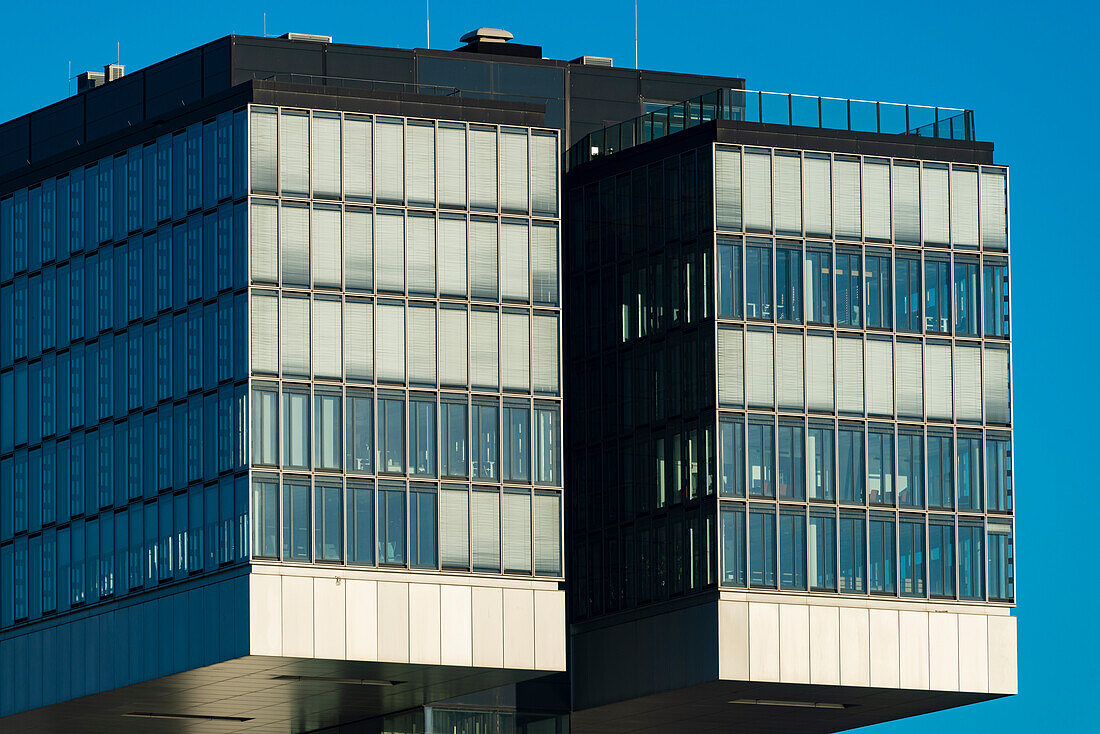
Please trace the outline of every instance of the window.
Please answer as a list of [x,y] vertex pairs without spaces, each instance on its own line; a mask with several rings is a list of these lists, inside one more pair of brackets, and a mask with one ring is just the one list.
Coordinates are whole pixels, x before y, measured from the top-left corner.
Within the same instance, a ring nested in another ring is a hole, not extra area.
[[749,514],[749,551],[750,587],[776,588],[776,541],[775,510],[766,506],[751,506]]
[[410,414],[409,441],[409,473],[424,476],[436,476],[436,430],[435,407],[434,401],[420,400],[412,400],[409,405]]
[[836,591],[836,519],[830,514],[815,513],[810,515],[809,538],[809,578],[812,591]]
[[347,507],[346,511],[348,562],[357,565],[374,565],[374,495],[372,486],[364,483],[349,482],[347,488]]
[[503,544],[502,555],[505,573],[514,573],[529,574],[531,570],[531,495],[526,490],[505,490],[502,499],[502,510],[503,525],[502,530]]
[[924,477],[923,436],[918,432],[901,431],[898,435],[898,501],[901,507],[924,507]]
[[981,524],[965,523],[960,523],[958,527],[959,561],[959,598],[964,599],[975,599],[979,600],[984,597],[983,574],[984,561],[983,544],[983,530]]
[[534,570],[536,576],[561,576],[561,495],[555,492],[535,491],[533,503],[533,514]]
[[980,434],[966,434],[959,432],[957,446],[958,470],[958,506],[960,511],[982,511],[982,442]]
[[460,485],[451,487],[444,485],[439,496],[441,563],[444,568],[461,569],[468,569],[470,561],[469,542],[469,494],[466,488]]
[[811,425],[807,434],[808,475],[810,499],[816,500],[835,501],[834,458],[834,437],[832,427],[816,426]]
[[475,488],[471,494],[472,546],[472,564],[474,572],[484,572],[499,573],[501,568],[500,507],[500,495],[497,490],[490,488]]
[[1012,498],[1011,446],[1008,438],[999,438],[992,435],[987,436],[986,445],[986,509],[991,512],[1012,512]]
[[841,502],[861,504],[864,502],[864,464],[863,433],[861,428],[841,428],[838,433],[839,497]]
[[978,275],[978,260],[956,259],[954,266],[954,284],[955,330],[956,334],[977,336],[978,332],[979,298]]
[[741,242],[739,238],[719,238],[718,243],[718,282],[719,316],[725,318],[741,318],[742,312],[742,301]]
[[533,449],[534,479],[535,483],[560,486],[562,482],[560,466],[560,414],[557,406],[541,405],[536,404],[534,416],[535,420]]
[[318,390],[314,396],[314,468],[319,469],[341,470],[342,466],[341,462],[342,444],[342,420],[341,411],[342,397],[339,391],[323,391]]
[[780,499],[804,499],[805,495],[804,469],[805,465],[802,424],[779,424],[778,431],[779,436],[778,467],[778,486]]
[[[772,275],[771,246],[755,246],[749,245],[746,249],[746,266],[745,270],[747,305],[747,317],[755,319],[771,320],[772,316],[771,308],[772,302]],[[758,240],[750,240],[750,242],[761,242]]]
[[775,497],[775,490],[773,476],[775,462],[773,424],[751,421],[748,426],[748,457],[749,479],[749,495],[753,497]]
[[309,465],[309,435],[310,427],[309,404],[309,395],[305,392],[283,391],[283,467],[307,469]]
[[869,522],[869,588],[872,593],[895,594],[895,525],[892,517],[877,518],[873,515]]
[[897,257],[895,261],[896,320],[896,329],[900,331],[921,332],[921,305],[922,297],[920,267],[920,262],[919,258]]
[[318,482],[314,489],[314,559],[318,561],[341,561],[343,557],[343,543],[342,532],[343,528],[341,487],[339,483]]
[[467,477],[468,411],[465,402],[452,402],[445,400],[440,405],[441,415],[440,426],[441,442],[440,461],[440,475],[446,477]]
[[917,520],[907,520],[903,518],[899,524],[899,562],[900,592],[902,596],[925,597],[924,543],[925,527],[923,521]]
[[490,403],[474,403],[471,409],[472,473],[474,479],[482,479],[495,480],[498,476],[499,466],[499,421],[497,405]]
[[278,419],[277,412],[278,394],[276,390],[254,389],[252,395],[252,463],[263,465],[277,465],[278,436],[277,423]]
[[806,295],[807,321],[812,323],[829,324],[833,323],[833,309],[832,300],[833,292],[832,283],[831,252],[823,251],[807,250],[805,267],[806,273]]
[[776,314],[779,321],[786,322],[801,323],[803,314],[802,297],[802,258],[801,251],[796,249],[778,248],[776,252]]
[[[721,461],[720,492],[721,496],[745,497],[745,463],[744,424],[739,420],[732,420],[724,417],[719,424],[720,455]],[[659,482],[663,477],[663,471],[659,476]]]
[[393,397],[379,399],[378,423],[379,453],[379,471],[385,473],[405,473],[405,402],[403,398]]
[[783,511],[780,514],[780,584],[782,589],[806,590],[806,518],[801,512]]
[[1009,283],[1007,263],[1000,260],[986,259],[983,266],[984,332],[986,336],[1001,337],[1009,337]]
[[530,440],[529,409],[523,406],[506,404],[504,408],[504,425],[503,470],[502,474],[505,481],[530,481]]
[[409,493],[409,540],[410,566],[422,568],[438,568],[437,541],[437,516],[436,493],[429,489],[418,489],[414,487]]
[[865,276],[867,291],[867,326],[888,329],[892,328],[892,311],[893,299],[891,289],[891,268],[889,254],[875,254],[870,250],[865,257]]
[[894,505],[894,439],[893,432],[889,430],[869,430],[867,435],[868,449],[868,475],[867,479],[868,501],[872,504]]
[[1011,524],[990,522],[987,527],[988,557],[988,594],[990,600],[1011,601],[1014,596],[1014,560],[1012,532]]
[[950,519],[931,519],[928,528],[929,592],[932,597],[953,598],[955,591],[954,527]]
[[378,518],[378,559],[380,563],[386,564],[405,565],[405,544],[406,523],[405,512],[405,493],[403,485],[390,483],[379,485]]
[[373,400],[370,393],[353,392],[349,391],[347,398],[347,469],[348,473],[365,474],[372,473],[373,451]]
[[858,327],[862,326],[862,306],[863,302],[860,257],[858,252],[838,250],[836,256],[836,267],[835,271],[836,285],[836,296],[837,324],[843,326]]
[[283,482],[283,560],[310,560],[310,536],[309,500],[310,488],[307,482]]
[[954,507],[954,453],[953,440],[950,434],[936,434],[930,433],[927,438],[928,496],[928,507],[949,509]]
[[717,228],[725,230],[736,231],[741,230],[742,222],[741,182],[742,174],[741,150],[734,148],[720,147],[715,150],[715,191]]

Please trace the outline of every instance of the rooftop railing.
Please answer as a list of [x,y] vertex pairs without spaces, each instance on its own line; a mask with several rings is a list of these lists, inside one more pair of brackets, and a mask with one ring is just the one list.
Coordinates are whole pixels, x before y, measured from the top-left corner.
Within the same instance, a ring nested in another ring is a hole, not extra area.
[[570,167],[684,130],[715,119],[779,125],[969,141],[974,140],[973,114],[970,110],[736,89],[720,89],[593,132],[581,139],[569,152]]

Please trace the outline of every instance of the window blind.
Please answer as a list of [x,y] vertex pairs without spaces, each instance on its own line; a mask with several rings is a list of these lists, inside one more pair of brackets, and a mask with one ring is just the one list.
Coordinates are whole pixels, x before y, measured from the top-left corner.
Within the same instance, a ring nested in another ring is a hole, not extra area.
[[807,354],[807,409],[813,411],[833,412],[834,407],[834,369],[833,336],[808,335],[806,344]]
[[927,418],[950,420],[952,416],[952,363],[950,346],[938,344],[926,344],[925,349],[926,364],[925,381],[925,392],[927,396]]
[[867,412],[874,415],[890,416],[894,413],[893,388],[893,346],[891,341],[869,339],[866,344],[867,355],[866,362],[866,382]]
[[470,558],[469,549],[469,494],[466,490],[450,489],[441,489],[440,494],[440,516],[441,560],[444,568],[465,569],[469,567]]
[[744,407],[744,393],[743,332],[739,329],[719,328],[718,333],[718,391],[720,404],[725,407]]
[[922,226],[925,244],[949,245],[948,188],[948,172],[945,164],[923,164],[921,194]]
[[278,374],[278,298],[274,295],[254,293],[251,297],[251,368],[253,372]]
[[405,379],[405,320],[404,307],[399,305],[378,304],[376,308],[376,348],[378,377],[380,381],[404,383]]
[[310,304],[307,298],[282,297],[280,305],[280,321],[282,374],[289,376],[310,377]]
[[529,301],[529,231],[526,222],[516,222],[505,220],[501,227],[500,274],[501,297],[505,300]]
[[338,114],[331,114],[315,112],[312,119],[312,142],[311,164],[313,192],[315,197],[337,199],[341,197],[341,122]]
[[401,212],[379,209],[376,218],[376,242],[378,254],[376,272],[378,290],[404,291],[405,245],[404,218]]
[[536,313],[532,318],[532,375],[533,391],[538,394],[549,395],[557,395],[559,391],[559,331],[557,315],[541,314]]
[[439,349],[438,358],[441,386],[465,387],[467,383],[467,312],[464,308],[441,308],[438,315],[439,321]]
[[440,122],[438,130],[438,198],[440,207],[459,208],[466,208],[466,185],[467,177],[466,154],[466,129],[464,124]]
[[349,116],[344,118],[343,127],[343,174],[344,196],[348,201],[367,202],[372,201],[372,178],[373,174],[372,157],[373,140],[372,119]]
[[435,185],[436,174],[435,167],[435,128],[431,123],[419,121],[410,121],[406,128],[407,145],[406,158],[407,184],[407,199],[410,206],[434,207],[436,198]]
[[304,198],[309,197],[309,119],[307,114],[284,111],[279,116],[279,178],[283,195]]
[[312,270],[314,286],[340,288],[342,272],[341,241],[341,212],[338,208],[334,209],[314,207],[312,214],[311,241]]
[[407,272],[408,278],[408,290],[410,294],[436,296],[436,242],[435,219],[433,215],[410,215],[407,220],[408,234]]
[[916,164],[896,163],[893,170],[893,203],[895,238],[898,243],[920,244],[920,213],[919,194],[920,170]]
[[498,389],[498,314],[494,311],[472,310],[469,315],[470,339],[470,377],[471,385],[474,389],[493,390]]
[[898,342],[896,346],[897,373],[896,380],[897,412],[899,417],[906,417],[919,419],[923,418],[923,357],[921,343]]
[[526,131],[522,129],[502,128],[500,136],[500,188],[501,210],[516,213],[528,213],[528,144]]
[[797,236],[802,235],[802,187],[801,160],[797,154],[792,155],[777,153],[775,157],[775,221],[776,233]]
[[348,381],[369,381],[373,380],[373,304],[369,302],[349,300],[345,304],[344,355]]
[[407,364],[409,383],[424,386],[436,386],[436,312],[434,306],[411,306],[407,309],[408,321]]
[[746,338],[747,362],[748,366],[747,383],[747,399],[749,407],[774,407],[775,401],[774,391],[773,338],[772,332],[747,331]]
[[860,338],[838,338],[836,344],[836,355],[837,369],[836,380],[837,412],[860,413],[864,412],[863,343]]
[[805,198],[805,229],[807,235],[815,236],[830,237],[832,233],[832,202],[831,167],[829,157],[807,154],[803,162]]
[[274,203],[253,199],[250,205],[250,248],[251,274],[253,282],[278,283],[278,258],[277,254],[278,240],[278,208]]
[[981,422],[982,416],[981,381],[981,351],[979,347],[956,346],[954,352],[955,418],[960,421],[972,421]]
[[469,187],[470,209],[478,211],[497,211],[497,130],[471,127],[469,131]]
[[280,227],[279,245],[280,249],[279,257],[283,285],[303,286],[308,287],[310,283],[309,256],[309,210],[305,207],[283,205],[280,209],[279,221]]
[[741,150],[722,147],[716,147],[715,152],[715,187],[717,228],[721,230],[740,231],[742,227],[741,170]]
[[777,369],[778,405],[780,409],[790,409],[802,412],[804,403],[803,356],[803,338],[801,334],[780,332],[776,337],[777,355]]
[[495,222],[472,219],[469,223],[469,281],[471,298],[486,300],[498,300],[498,257],[497,226]]
[[561,576],[560,509],[560,495],[536,492],[533,501],[533,523],[535,574],[546,576]]
[[558,175],[557,171],[558,155],[558,139],[555,133],[532,131],[530,141],[531,168],[530,177],[532,215],[537,216],[556,217],[558,213]]
[[744,177],[745,186],[744,191],[745,227],[747,231],[764,232],[770,233],[772,229],[772,174],[770,153],[746,150],[744,161],[745,168]]
[[1010,420],[1009,365],[1009,354],[1007,350],[987,348],[984,353],[985,391],[985,419],[987,423],[1008,424]]
[[[249,144],[251,185],[253,192],[273,193],[277,191],[277,135],[278,115],[273,111],[253,109],[250,114]],[[158,178],[158,182],[171,180],[162,172]]]
[[530,371],[529,318],[526,313],[512,313],[506,312],[501,315],[502,387],[506,390],[528,391],[530,387]]
[[472,565],[474,571],[487,572],[500,572],[500,497],[497,491],[482,491],[474,490],[471,495],[472,539]]
[[558,305],[558,227],[554,225],[535,224],[531,229],[532,271],[532,298],[534,303],[540,305]]
[[441,216],[438,221],[438,233],[439,291],[441,295],[463,297],[467,295],[467,226],[466,219],[452,216]]
[[860,187],[860,164],[858,160],[836,158],[833,163],[834,185],[834,219],[836,236],[842,239],[857,240],[861,238]]
[[532,564],[531,511],[531,494],[506,491],[503,495],[503,556],[505,573],[530,573]]
[[953,243],[957,246],[978,248],[978,170],[954,167],[951,171],[950,180],[951,231]]
[[375,133],[375,188],[378,201],[392,203],[404,203],[404,126],[400,119],[377,118]]
[[981,236],[983,248],[1007,250],[1007,206],[1006,175],[1003,170],[983,168],[981,174]]
[[890,166],[888,162],[865,159],[863,171],[863,194],[864,234],[867,239],[886,241],[891,240],[891,214],[890,207],[891,195]]
[[343,215],[344,226],[343,239],[345,264],[344,266],[345,288],[350,291],[368,291],[373,289],[373,216],[371,211],[347,208]]
[[342,342],[341,303],[337,300],[319,300],[313,301],[312,332],[312,351],[314,375],[318,377],[328,377],[338,379],[342,377]]

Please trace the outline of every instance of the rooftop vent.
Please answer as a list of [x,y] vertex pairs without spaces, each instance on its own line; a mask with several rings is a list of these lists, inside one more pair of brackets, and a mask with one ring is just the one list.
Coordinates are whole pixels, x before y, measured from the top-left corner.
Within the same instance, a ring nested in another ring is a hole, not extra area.
[[295,41],[306,41],[322,43],[332,43],[332,36],[314,34],[291,32],[289,32],[282,35],[280,38]]
[[484,27],[480,27],[467,33],[460,38],[460,42],[465,43],[476,43],[480,42],[491,43],[504,43],[514,38],[512,33],[502,29]]
[[613,59],[609,57],[590,56],[586,55],[577,58],[570,61],[570,63],[590,66],[613,67]]
[[105,74],[101,72],[86,71],[78,75],[77,79],[78,83],[78,93],[82,93],[88,91],[104,84],[105,82]]
[[125,65],[117,64],[109,64],[104,66],[104,81],[107,82],[115,81],[125,75]]

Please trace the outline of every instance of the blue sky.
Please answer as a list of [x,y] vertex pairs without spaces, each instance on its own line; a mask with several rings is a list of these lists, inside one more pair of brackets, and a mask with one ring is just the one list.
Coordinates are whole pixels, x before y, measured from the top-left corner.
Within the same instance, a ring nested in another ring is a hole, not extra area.
[[[1100,634],[1091,616],[1100,605],[1097,581],[1083,571],[1096,536],[1083,499],[1100,487],[1093,465],[1098,454],[1097,395],[1080,388],[1095,382],[1098,348],[1084,320],[1100,282],[1088,275],[1097,233],[1071,231],[1065,223],[1087,218],[1084,167],[1076,164],[1092,146],[1073,144],[1078,132],[1093,135],[1100,115],[1095,37],[1100,11],[1085,2],[1042,4],[1018,2],[893,3],[788,1],[783,3],[679,2],[640,1],[640,66],[648,68],[746,77],[749,88],[974,109],[978,138],[996,142],[996,161],[1011,166],[1011,234],[1013,266],[1015,457],[1020,637],[1020,696],[877,727],[878,732],[897,734],[934,729],[938,732],[1088,731],[1096,724],[1085,708],[1099,684]],[[0,49],[0,120],[6,120],[66,96],[68,70],[100,69],[117,56],[133,70],[228,33],[263,34],[265,11],[269,34],[292,30],[333,35],[338,42],[422,48],[425,44],[424,3],[302,3],[283,0],[173,3],[117,1],[107,4],[8,1],[4,11],[6,35]],[[548,57],[567,59],[585,54],[615,57],[617,65],[633,66],[633,0],[560,0],[554,3],[431,1],[432,47],[454,48],[461,33],[481,25],[508,28],[519,42],[541,44]],[[1059,247],[1070,270],[1054,268],[1051,259]]]

